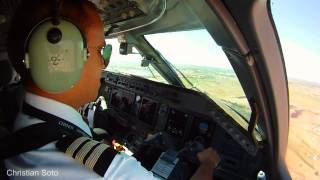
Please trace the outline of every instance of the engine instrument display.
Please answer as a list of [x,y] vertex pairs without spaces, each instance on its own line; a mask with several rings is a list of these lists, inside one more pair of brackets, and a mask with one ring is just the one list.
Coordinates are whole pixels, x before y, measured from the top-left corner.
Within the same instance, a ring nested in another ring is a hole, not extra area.
[[113,90],[111,96],[111,105],[115,108],[122,111],[130,114],[131,113],[132,105],[133,105],[135,96],[134,93],[132,93],[124,91]]
[[156,112],[158,104],[154,101],[150,99],[146,98],[143,98],[140,106],[139,117],[140,120],[150,125],[152,125],[154,121],[155,117],[157,113]]

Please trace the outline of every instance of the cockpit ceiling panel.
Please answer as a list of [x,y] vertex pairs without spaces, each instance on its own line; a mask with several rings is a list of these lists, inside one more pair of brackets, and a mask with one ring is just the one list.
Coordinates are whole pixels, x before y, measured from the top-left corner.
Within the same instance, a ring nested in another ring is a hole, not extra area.
[[[143,14],[134,18],[123,20],[117,22],[112,24],[113,30],[109,37],[111,37],[119,32],[126,30],[131,29],[135,35],[142,35],[158,33],[180,31],[187,30],[202,29],[203,27],[202,23],[199,20],[193,13],[185,2],[180,0],[135,0],[136,6],[139,9],[143,12]],[[111,24],[105,24],[105,29],[110,29]]]
[[105,25],[113,24],[131,19],[146,14],[139,8],[139,4],[135,1],[125,0],[91,0],[97,7],[99,10],[100,15],[104,21]]

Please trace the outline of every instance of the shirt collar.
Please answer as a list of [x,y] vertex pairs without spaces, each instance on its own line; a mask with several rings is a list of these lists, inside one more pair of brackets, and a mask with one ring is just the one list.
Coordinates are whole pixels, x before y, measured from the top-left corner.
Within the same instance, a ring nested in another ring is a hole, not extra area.
[[92,136],[89,126],[85,123],[80,114],[73,108],[72,107],[54,100],[44,97],[28,92],[26,92],[25,101],[32,106],[38,109],[49,113],[53,115],[61,118],[73,124],[81,129],[91,136]]

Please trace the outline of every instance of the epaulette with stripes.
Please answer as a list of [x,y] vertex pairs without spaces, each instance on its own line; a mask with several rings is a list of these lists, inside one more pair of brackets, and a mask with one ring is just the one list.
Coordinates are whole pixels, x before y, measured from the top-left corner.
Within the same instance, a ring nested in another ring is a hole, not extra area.
[[56,147],[67,155],[73,158],[80,163],[84,165],[98,174],[103,177],[109,166],[114,158],[118,152],[111,147],[106,144],[93,140],[87,137],[66,136],[58,141],[56,144]]

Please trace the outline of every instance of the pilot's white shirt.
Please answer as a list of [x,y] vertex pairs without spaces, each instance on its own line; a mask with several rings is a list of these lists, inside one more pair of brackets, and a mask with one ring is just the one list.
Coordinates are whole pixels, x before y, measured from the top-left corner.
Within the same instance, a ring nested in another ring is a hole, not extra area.
[[[34,180],[39,179],[39,180],[46,179],[64,179],[68,180],[73,179],[82,179],[86,180],[93,179],[114,179],[118,180],[133,179],[141,180],[146,179],[158,179],[153,176],[152,172],[148,171],[134,158],[123,153],[117,154],[110,165],[103,177],[102,177],[70,157],[57,150],[54,142],[46,145],[38,149],[27,152],[5,160],[5,164],[7,169],[7,174],[10,179],[30,179]],[[26,93],[25,101],[29,104],[41,110],[62,118],[72,123],[91,135],[89,127],[82,119],[81,115],[76,110],[69,106],[53,100],[30,93]],[[25,114],[19,113],[14,125],[14,129],[17,130],[28,126],[32,124],[43,122],[43,121]]]

